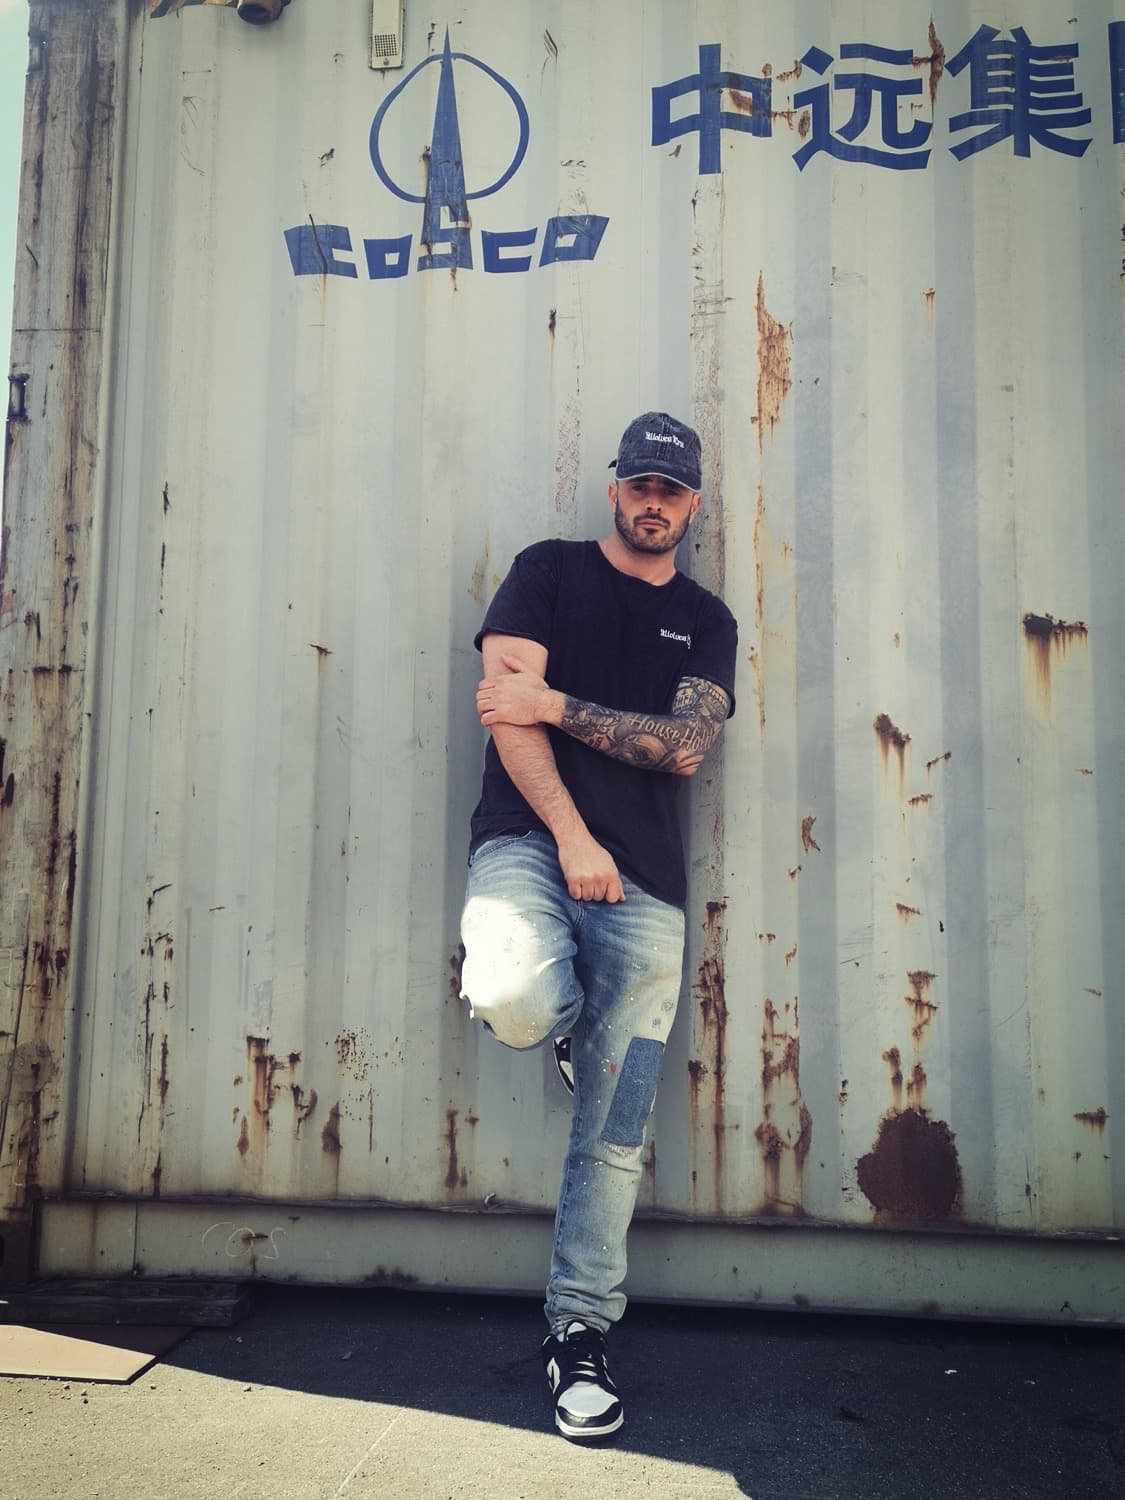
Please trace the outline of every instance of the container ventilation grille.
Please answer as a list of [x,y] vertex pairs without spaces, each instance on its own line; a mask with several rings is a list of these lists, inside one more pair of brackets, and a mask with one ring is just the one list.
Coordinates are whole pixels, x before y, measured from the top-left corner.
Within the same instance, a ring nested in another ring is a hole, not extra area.
[[372,0],[371,53],[371,68],[382,70],[401,67],[403,62],[403,0]]

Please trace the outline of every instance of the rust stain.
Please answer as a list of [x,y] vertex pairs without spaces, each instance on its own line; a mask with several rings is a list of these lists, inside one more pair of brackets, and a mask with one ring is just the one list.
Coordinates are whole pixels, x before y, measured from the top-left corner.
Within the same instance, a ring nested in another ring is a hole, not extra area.
[[908,1107],[921,1113],[925,1112],[923,1108],[924,1097],[927,1081],[927,1076],[920,1061],[916,1061],[906,1085]]
[[449,998],[451,1002],[459,1006],[461,1005],[462,973],[466,952],[463,942],[459,944],[451,955],[449,963],[450,972],[449,985]]
[[777,82],[790,81],[801,77],[802,73],[802,63],[795,58],[792,68],[775,75]]
[[245,1157],[249,1149],[249,1138],[248,1119],[244,1114],[241,1119],[241,1126],[237,1144],[237,1148],[240,1155]]
[[925,970],[916,970],[908,973],[907,978],[911,988],[911,993],[903,998],[914,1012],[914,1022],[911,1032],[912,1037],[916,1043],[920,1041],[939,1007],[929,999],[929,992],[936,975]]
[[772,932],[761,933],[760,931],[757,935],[759,941],[764,941],[768,944],[772,944],[776,939],[776,934]]
[[749,650],[748,659],[754,673],[760,733],[764,739],[766,719],[765,666],[762,656],[764,609],[764,581],[763,532],[765,516],[765,504],[763,487],[760,481],[757,486],[755,516],[752,539],[755,575],[755,603],[754,610],[755,632],[758,645]]
[[857,1176],[860,1188],[877,1211],[877,1220],[923,1222],[948,1219],[957,1213],[961,1192],[961,1175],[953,1134],[945,1122],[931,1119],[913,1108],[890,1113],[881,1123],[872,1151],[857,1161]]
[[803,140],[808,136],[811,125],[811,117],[810,113],[807,109],[802,111],[799,117],[797,128],[799,137]]
[[318,665],[322,663],[332,652],[325,645],[314,643],[310,643],[310,648],[318,653]]
[[936,95],[939,84],[945,70],[946,51],[937,34],[932,18],[928,28],[928,36],[930,51],[928,55],[911,57],[912,65],[917,69],[929,67],[929,94],[932,106],[936,105]]
[[820,853],[820,846],[812,832],[813,827],[817,819],[815,815],[810,814],[804,817],[801,824],[801,837],[803,848],[806,853],[813,849]]
[[759,481],[756,491],[755,519],[753,533],[753,548],[755,563],[755,626],[760,637],[764,616],[764,565],[762,551],[762,534],[765,518],[765,501],[763,485]]
[[893,1047],[881,1054],[890,1069],[890,1077],[895,1110],[901,1109],[902,1100],[903,1078],[901,1056],[898,1047]]
[[759,451],[763,449],[766,427],[772,433],[778,424],[782,403],[791,388],[789,342],[791,335],[791,325],[787,326],[773,319],[766,308],[763,274],[758,277],[756,314],[757,318],[759,371],[757,394],[757,413],[751,420],[757,428]]
[[756,111],[756,106],[752,95],[733,88],[728,88],[726,91],[728,100],[736,111],[752,117]]
[[784,959],[786,967],[789,967],[797,954],[798,946],[795,941],[793,945],[785,954]]
[[[803,1212],[800,1202],[800,1176],[811,1145],[813,1120],[801,1096],[800,1083],[800,1041],[797,997],[784,1005],[784,1015],[769,997],[764,1000],[761,1048],[762,1118],[754,1131],[762,1159],[765,1191],[762,1212],[798,1216]],[[792,1153],[796,1177],[783,1182],[787,1153]],[[784,1078],[788,1084],[781,1099],[775,1098],[775,1090]]]
[[1056,620],[1053,616],[1025,613],[1022,620],[1025,639],[1031,655],[1033,667],[1041,693],[1046,699],[1050,696],[1052,651],[1067,655],[1072,644],[1079,641],[1084,643],[1088,638],[1088,626],[1082,621],[1069,622],[1064,620]]
[[248,1066],[247,1070],[251,1080],[251,1098],[255,1115],[263,1120],[265,1128],[269,1129],[272,1106],[281,1086],[274,1082],[275,1075],[285,1065],[270,1053],[268,1038],[248,1035],[246,1040]]
[[788,869],[788,878],[793,882],[801,872],[804,867],[800,864]]
[[315,1089],[310,1088],[307,1095],[301,1086],[295,1083],[290,1083],[290,1090],[294,1108],[295,1122],[295,1134],[299,1138],[302,1125],[311,1117],[315,1110],[318,1102],[318,1096]]
[[[712,1181],[714,1205],[719,1209],[723,1200],[726,1133],[725,1104],[726,1030],[729,1011],[725,1000],[724,925],[726,898],[708,902],[705,915],[703,952],[692,994],[697,1002],[699,1019],[697,1068],[689,1068],[693,1100],[693,1127],[699,1124],[698,1093],[703,1080],[709,1079],[712,1147]],[[698,1134],[693,1129],[693,1161],[698,1148]]]
[[1092,769],[1084,767],[1076,768],[1078,774],[1086,776],[1091,776],[1094,774]]
[[904,921],[908,922],[911,917],[923,915],[919,909],[901,902],[896,902],[896,909],[900,918]]
[[[935,291],[934,287],[925,290],[921,293],[926,305],[926,311],[931,327],[932,327],[934,317]],[[895,644],[898,644],[897,637]]]
[[336,1157],[341,1154],[342,1148],[339,1130],[340,1116],[340,1108],[338,1102],[331,1107],[328,1118],[322,1130],[321,1136],[323,1153]]
[[885,769],[892,751],[897,755],[899,764],[899,778],[901,783],[905,773],[905,765],[906,749],[911,739],[910,735],[895,725],[886,713],[880,713],[874,721],[873,728],[879,740],[879,748]]
[[799,1082],[800,1042],[798,1034],[777,1029],[779,1014],[771,999],[767,997],[764,1003],[764,1021],[762,1035],[762,1064],[761,1077],[764,1090],[768,1090],[770,1084],[788,1074],[795,1082]]
[[367,1080],[370,1066],[367,1054],[367,1032],[348,1029],[338,1033],[335,1039],[335,1046],[338,1064],[341,1071],[349,1071],[356,1082],[363,1082]]
[[1099,1106],[1096,1110],[1079,1112],[1073,1114],[1076,1120],[1086,1125],[1103,1130],[1108,1118],[1107,1112],[1103,1106]]
[[1089,987],[1083,987],[1084,991],[1096,997],[1102,997],[1103,991],[1100,989]]
[[929,804],[933,798],[933,793],[923,793],[912,796],[908,800],[908,805],[912,807],[918,807]]

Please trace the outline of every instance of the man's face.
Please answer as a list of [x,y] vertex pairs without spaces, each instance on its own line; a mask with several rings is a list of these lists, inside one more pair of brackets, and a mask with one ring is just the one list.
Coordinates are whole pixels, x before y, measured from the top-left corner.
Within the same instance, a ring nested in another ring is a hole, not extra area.
[[648,475],[610,483],[608,494],[613,507],[616,530],[627,547],[636,552],[658,554],[674,550],[684,536],[700,502],[700,494],[661,476]]

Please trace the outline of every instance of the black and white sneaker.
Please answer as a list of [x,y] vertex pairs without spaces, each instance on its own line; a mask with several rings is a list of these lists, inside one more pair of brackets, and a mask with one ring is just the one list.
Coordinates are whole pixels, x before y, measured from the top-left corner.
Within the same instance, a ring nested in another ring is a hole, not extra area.
[[552,1045],[555,1064],[558,1074],[565,1088],[573,1097],[574,1091],[574,1074],[572,1060],[572,1039],[570,1035],[565,1035],[554,1039]]
[[555,1420],[558,1430],[570,1440],[580,1442],[604,1438],[616,1432],[623,1424],[623,1410],[618,1391],[608,1371],[605,1333],[578,1320],[572,1320],[563,1331],[547,1335],[542,1347],[542,1355],[555,1403]]

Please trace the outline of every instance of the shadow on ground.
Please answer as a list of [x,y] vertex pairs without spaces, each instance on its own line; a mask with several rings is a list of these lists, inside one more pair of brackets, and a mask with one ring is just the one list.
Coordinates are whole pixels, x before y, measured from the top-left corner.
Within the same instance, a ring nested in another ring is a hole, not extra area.
[[[1043,1329],[633,1305],[611,1339],[611,1363],[626,1402],[626,1423],[616,1448],[731,1475],[743,1493],[755,1496],[969,1497],[1096,1496],[1125,1493],[1125,1334],[1111,1331]],[[252,1316],[233,1330],[195,1332],[164,1364],[240,1382],[374,1402],[535,1432],[551,1432],[551,1413],[537,1349],[544,1330],[540,1308],[529,1301],[380,1290],[358,1291],[262,1288]],[[503,1431],[497,1437],[497,1471],[503,1467]]]

